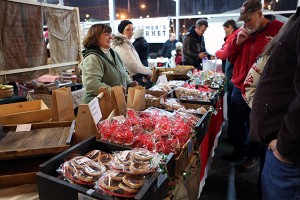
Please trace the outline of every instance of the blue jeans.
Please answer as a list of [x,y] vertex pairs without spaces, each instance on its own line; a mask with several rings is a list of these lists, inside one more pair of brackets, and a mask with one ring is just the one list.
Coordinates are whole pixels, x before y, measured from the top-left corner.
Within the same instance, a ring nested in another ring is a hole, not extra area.
[[268,149],[266,154],[265,163],[262,174],[262,194],[264,200],[296,200],[300,200],[300,166],[288,164],[283,163],[276,158],[273,153],[272,150]]
[[259,158],[259,144],[255,142],[250,141],[249,134],[249,130],[250,126],[249,122],[249,118],[251,110],[244,100],[241,93],[241,89],[234,86],[232,92],[230,109],[229,113],[228,130],[228,137],[230,142],[233,146],[235,152],[247,157],[252,158]]

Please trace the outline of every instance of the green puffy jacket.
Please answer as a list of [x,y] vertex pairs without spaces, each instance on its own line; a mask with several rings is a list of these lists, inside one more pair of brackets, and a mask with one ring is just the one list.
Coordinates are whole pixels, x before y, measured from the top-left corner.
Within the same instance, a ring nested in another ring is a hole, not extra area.
[[122,85],[126,88],[128,84],[132,82],[132,80],[129,76],[123,65],[122,61],[116,52],[111,49],[109,51],[115,61],[111,61],[104,53],[101,49],[90,49],[83,51],[84,58],[80,66],[82,73],[82,78],[83,86],[85,87],[86,91],[83,97],[83,103],[89,103],[92,99],[98,95],[98,91],[100,87],[106,87],[110,92],[110,87]]

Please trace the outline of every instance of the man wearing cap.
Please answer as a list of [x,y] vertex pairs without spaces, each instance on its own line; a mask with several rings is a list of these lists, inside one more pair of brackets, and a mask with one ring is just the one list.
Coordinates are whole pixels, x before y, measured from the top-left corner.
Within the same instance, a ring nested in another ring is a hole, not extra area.
[[231,101],[231,110],[229,118],[228,131],[229,139],[234,148],[233,155],[234,158],[248,157],[241,166],[243,170],[248,171],[256,167],[258,163],[259,153],[259,144],[249,140],[249,117],[251,109],[248,106],[243,99],[241,93],[241,88],[249,70],[256,60],[257,58],[262,52],[267,44],[278,32],[282,26],[284,24],[275,19],[274,15],[264,16],[262,12],[262,6],[259,0],[248,0],[243,3],[240,11],[240,15],[237,21],[244,21],[244,27],[240,29],[233,40],[228,44],[228,60],[234,64],[233,75],[231,80],[234,85]]

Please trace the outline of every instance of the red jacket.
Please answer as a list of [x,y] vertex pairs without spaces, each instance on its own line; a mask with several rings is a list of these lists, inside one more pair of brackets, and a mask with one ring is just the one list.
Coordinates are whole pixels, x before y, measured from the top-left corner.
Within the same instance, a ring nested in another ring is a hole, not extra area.
[[283,23],[277,20],[276,20],[274,16],[264,16],[270,20],[270,22],[263,29],[257,32],[252,34],[241,46],[236,46],[237,33],[235,37],[228,45],[228,59],[234,66],[233,71],[233,75],[231,80],[235,87],[241,88],[243,84],[248,72],[258,57],[263,51],[268,42],[277,34],[281,27],[282,27]]
[[216,51],[216,57],[222,60],[226,60],[228,57],[228,53],[227,55],[228,50],[228,46],[229,44],[234,38],[236,34],[237,32],[238,34],[238,29],[234,30],[229,36],[226,36],[225,41],[225,42],[222,47],[222,48]]

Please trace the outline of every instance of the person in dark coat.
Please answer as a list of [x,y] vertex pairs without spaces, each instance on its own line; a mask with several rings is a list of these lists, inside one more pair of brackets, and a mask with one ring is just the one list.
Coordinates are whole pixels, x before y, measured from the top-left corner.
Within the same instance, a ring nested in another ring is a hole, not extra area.
[[186,65],[192,65],[197,69],[202,69],[201,63],[203,58],[210,58],[210,57],[206,52],[205,43],[203,35],[207,29],[208,25],[207,21],[202,19],[199,19],[196,23],[196,25],[191,27],[185,37],[183,43],[183,64]]
[[176,48],[176,43],[179,41],[175,39],[177,38],[176,37],[175,33],[170,33],[169,40],[166,41],[163,46],[161,51],[161,55],[162,57],[166,57],[171,58],[172,54],[171,55],[172,50],[175,50]]
[[262,193],[262,199],[266,200],[281,199],[297,199],[297,194],[299,194],[300,162],[300,128],[299,124],[300,112],[300,96],[299,92],[300,88],[300,47],[300,7],[298,7],[296,14],[292,15],[285,25],[286,29],[274,44],[268,60],[265,66],[255,92],[250,119],[250,138],[254,141],[263,143],[266,152],[264,162],[262,169],[261,185]]
[[148,67],[148,60],[149,49],[149,45],[145,38],[144,37],[144,29],[142,28],[135,30],[133,36],[135,40],[133,43],[133,45],[135,48],[139,56],[141,61],[144,66]]

